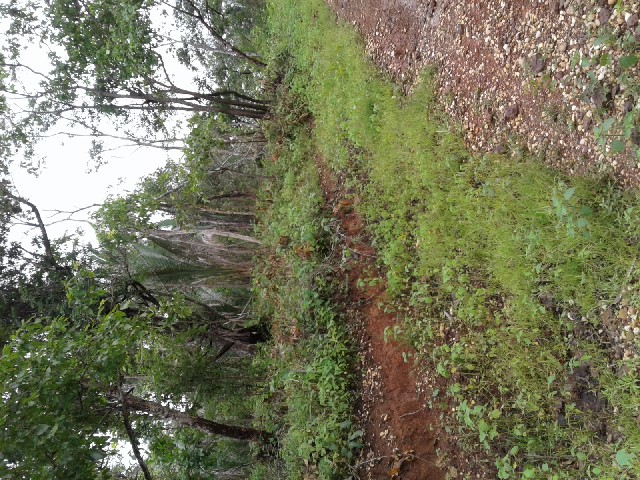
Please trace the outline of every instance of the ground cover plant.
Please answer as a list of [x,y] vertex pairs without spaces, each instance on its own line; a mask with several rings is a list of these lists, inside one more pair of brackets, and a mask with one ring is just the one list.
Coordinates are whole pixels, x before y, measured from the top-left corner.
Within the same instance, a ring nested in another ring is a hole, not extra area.
[[265,393],[256,400],[256,420],[277,436],[276,464],[258,466],[252,478],[303,478],[305,474],[320,478],[344,478],[354,454],[360,446],[361,432],[353,425],[353,353],[348,334],[335,302],[339,284],[332,277],[332,236],[328,217],[323,209],[324,201],[314,160],[315,150],[306,113],[283,85],[279,92],[279,114],[266,129],[272,144],[272,156],[266,160],[265,173],[269,179],[263,182],[259,202],[262,207],[258,228],[266,254],[258,262],[254,275],[255,316],[269,319],[271,339],[254,362],[268,374]]
[[357,208],[366,218],[382,263],[386,266],[389,294],[394,298],[406,339],[416,348],[420,366],[446,380],[446,388],[435,395],[433,406],[454,404],[454,414],[443,418],[446,430],[471,452],[481,452],[497,478],[635,478],[639,471],[637,364],[635,339],[638,217],[639,206],[636,195],[619,190],[604,179],[568,178],[540,166],[524,152],[511,158],[498,155],[469,156],[448,121],[435,109],[431,75],[425,75],[413,96],[402,98],[362,56],[356,35],[346,27],[334,27],[335,19],[321,1],[309,0],[300,2],[268,2],[272,60],[291,55],[286,84],[304,102],[313,118],[313,142],[332,169],[348,173],[352,186],[360,186]]

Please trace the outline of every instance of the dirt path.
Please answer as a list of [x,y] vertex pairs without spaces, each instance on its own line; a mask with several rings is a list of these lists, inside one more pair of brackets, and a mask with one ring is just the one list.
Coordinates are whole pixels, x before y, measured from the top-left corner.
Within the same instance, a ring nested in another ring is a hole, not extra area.
[[[568,173],[609,172],[623,185],[640,186],[640,164],[634,154],[632,144],[640,145],[640,135],[636,135],[628,144],[625,153],[604,156],[594,137],[594,127],[600,118],[621,118],[632,109],[640,109],[640,101],[621,79],[622,73],[618,64],[621,53],[614,46],[594,44],[594,39],[604,32],[611,32],[614,39],[640,37],[638,22],[640,2],[624,2],[628,11],[618,11],[606,0],[520,0],[516,1],[434,0],[326,0],[338,16],[355,25],[363,35],[369,55],[398,81],[410,87],[419,71],[428,66],[436,66],[441,104],[450,116],[462,126],[470,149],[479,152],[492,151],[517,155],[524,148],[543,158],[547,164]],[[581,59],[602,58],[606,54],[609,65],[581,66]],[[626,73],[640,79],[640,64]]]
[[346,299],[346,316],[359,333],[361,358],[361,404],[359,410],[360,420],[365,427],[364,441],[365,448],[358,466],[358,477],[362,479],[443,480],[445,475],[437,465],[436,445],[438,434],[436,415],[425,407],[424,394],[418,396],[415,378],[408,363],[403,359],[403,351],[410,351],[409,347],[397,344],[389,334],[396,322],[395,313],[385,312],[385,284],[380,280],[369,286],[369,279],[379,279],[385,275],[377,269],[375,257],[376,253],[365,237],[363,219],[353,211],[352,200],[348,198],[340,181],[332,176],[322,162],[317,160],[327,207],[338,222],[338,228],[345,241],[344,248],[348,250],[352,258],[343,270],[348,288]]
[[[632,35],[640,41],[640,2],[632,2],[628,12],[615,11],[608,0],[532,0],[481,2],[469,0],[326,0],[340,18],[354,25],[363,36],[367,52],[379,66],[410,91],[420,71],[429,66],[436,66],[440,105],[461,127],[469,148],[476,152],[495,152],[518,156],[526,149],[550,165],[572,175],[608,171],[622,185],[640,187],[640,167],[631,147],[619,155],[604,155],[594,136],[594,125],[604,117],[622,118],[631,108],[640,108],[638,97],[630,97],[619,84],[616,70],[598,67],[594,82],[588,83],[589,70],[574,61],[605,53],[607,46],[595,47],[593,40],[605,26],[619,36]],[[471,478],[490,478],[480,463],[457,451],[455,434],[444,435],[437,425],[441,411],[431,411],[425,406],[433,390],[442,386],[436,374],[416,378],[402,354],[409,348],[386,340],[395,322],[394,314],[385,312],[385,284],[368,285],[365,279],[385,276],[376,270],[375,253],[364,236],[364,223],[353,211],[343,186],[319,163],[327,203],[338,223],[354,258],[345,274],[348,286],[348,316],[360,327],[363,358],[361,419],[366,426],[365,447],[357,475],[363,479],[436,480],[459,477],[463,472]],[[640,75],[640,64],[631,74]],[[609,52],[617,66],[616,52]],[[630,140],[640,145],[640,138]]]

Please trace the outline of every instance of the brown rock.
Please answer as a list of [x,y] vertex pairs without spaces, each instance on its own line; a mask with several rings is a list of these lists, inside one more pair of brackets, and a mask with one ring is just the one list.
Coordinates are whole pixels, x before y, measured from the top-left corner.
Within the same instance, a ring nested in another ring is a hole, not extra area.
[[508,150],[506,146],[503,144],[499,144],[494,147],[493,152],[497,154],[502,155],[506,154]]
[[519,106],[516,104],[509,106],[505,111],[504,118],[507,122],[508,121],[515,119],[520,113]]
[[483,114],[483,118],[485,125],[489,126],[493,124],[494,119],[493,118],[493,114],[492,110],[489,108],[484,110]]
[[598,16],[598,18],[600,22],[600,25],[604,25],[607,23],[611,16],[612,12],[609,8],[603,8],[599,11]]
[[638,23],[639,19],[638,14],[633,14],[629,16],[626,21],[627,25],[632,28],[639,24]]
[[537,54],[536,53],[529,61],[529,66],[531,70],[534,74],[536,74],[540,73],[545,69],[546,63],[544,59],[541,55]]

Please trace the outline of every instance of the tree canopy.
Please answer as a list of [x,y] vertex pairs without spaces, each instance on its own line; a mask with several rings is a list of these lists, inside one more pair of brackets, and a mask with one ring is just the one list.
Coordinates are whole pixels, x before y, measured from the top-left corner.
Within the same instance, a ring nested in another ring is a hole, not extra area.
[[[240,118],[261,119],[269,112],[268,102],[260,97],[256,79],[263,64],[252,54],[235,45],[232,24],[234,18],[246,21],[246,10],[238,3],[183,0],[175,3],[158,0],[110,0],[66,1],[11,0],[7,5],[0,5],[0,15],[8,24],[0,64],[4,73],[0,77],[0,92],[12,98],[5,116],[4,144],[30,144],[62,121],[83,127],[95,134],[100,134],[101,118],[107,117],[131,139],[173,139],[172,126],[166,122],[173,114],[201,112],[220,113]],[[42,46],[47,52],[47,58],[34,59],[29,44]],[[174,21],[183,37],[174,40],[171,28],[162,25]],[[236,30],[247,28],[236,24]],[[169,142],[158,144],[167,148]]]
[[[218,451],[232,450],[247,459],[247,442],[269,443],[270,435],[252,426],[250,416],[237,406],[259,387],[250,357],[264,333],[247,319],[252,261],[261,244],[253,235],[256,190],[264,141],[257,122],[269,113],[269,102],[263,98],[259,86],[263,63],[251,49],[249,38],[259,2],[204,0],[9,0],[0,5],[0,24],[6,29],[0,53],[0,343],[0,374],[3,402],[0,406],[0,478],[112,478],[118,470],[113,442],[127,442],[146,480],[169,471],[179,476],[198,465],[208,465],[209,471],[243,464]],[[183,158],[171,161],[143,180],[134,192],[108,198],[92,218],[100,245],[84,245],[74,234],[52,239],[38,205],[16,190],[6,174],[13,161],[28,165],[40,139],[55,135],[93,136],[92,154],[100,155],[104,137],[140,145],[182,149]],[[33,228],[31,245],[11,240],[9,232],[16,225]],[[188,135],[175,131],[174,116],[179,115],[189,131]],[[237,413],[229,418],[218,414],[231,401]],[[190,455],[176,453],[188,439]]]

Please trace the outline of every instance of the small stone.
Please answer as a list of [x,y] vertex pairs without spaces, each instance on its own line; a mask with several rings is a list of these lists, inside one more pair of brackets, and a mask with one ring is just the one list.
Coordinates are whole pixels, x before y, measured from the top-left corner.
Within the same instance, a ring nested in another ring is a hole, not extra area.
[[618,0],[608,0],[608,5],[611,5],[612,6],[616,4]]
[[638,25],[639,18],[638,14],[631,14],[633,15],[629,15],[626,19],[626,23],[628,27],[632,28]]
[[557,47],[558,52],[562,54],[566,52],[567,48],[567,44],[564,42],[562,42],[558,44]]
[[574,15],[575,13],[574,7],[572,6],[568,6],[568,8],[566,10],[566,14],[570,16]]
[[598,14],[598,18],[601,24],[602,25],[606,24],[610,18],[611,16],[611,10],[607,8],[602,8],[599,12]]
[[493,152],[497,154],[502,155],[506,154],[508,150],[506,146],[504,144],[500,144],[496,146],[495,146],[493,150]]
[[628,98],[623,105],[623,113],[626,114],[632,111],[634,106],[634,102],[633,99],[629,98]]
[[596,108],[599,109],[603,107],[607,101],[607,94],[602,87],[598,87],[594,89],[594,90],[591,96],[591,100]]
[[538,74],[542,72],[545,68],[545,61],[540,54],[535,54],[529,61],[529,66],[531,70],[534,74]]
[[504,118],[507,121],[515,119],[519,114],[520,112],[519,107],[516,103],[516,105],[512,105],[508,107],[505,111]]

